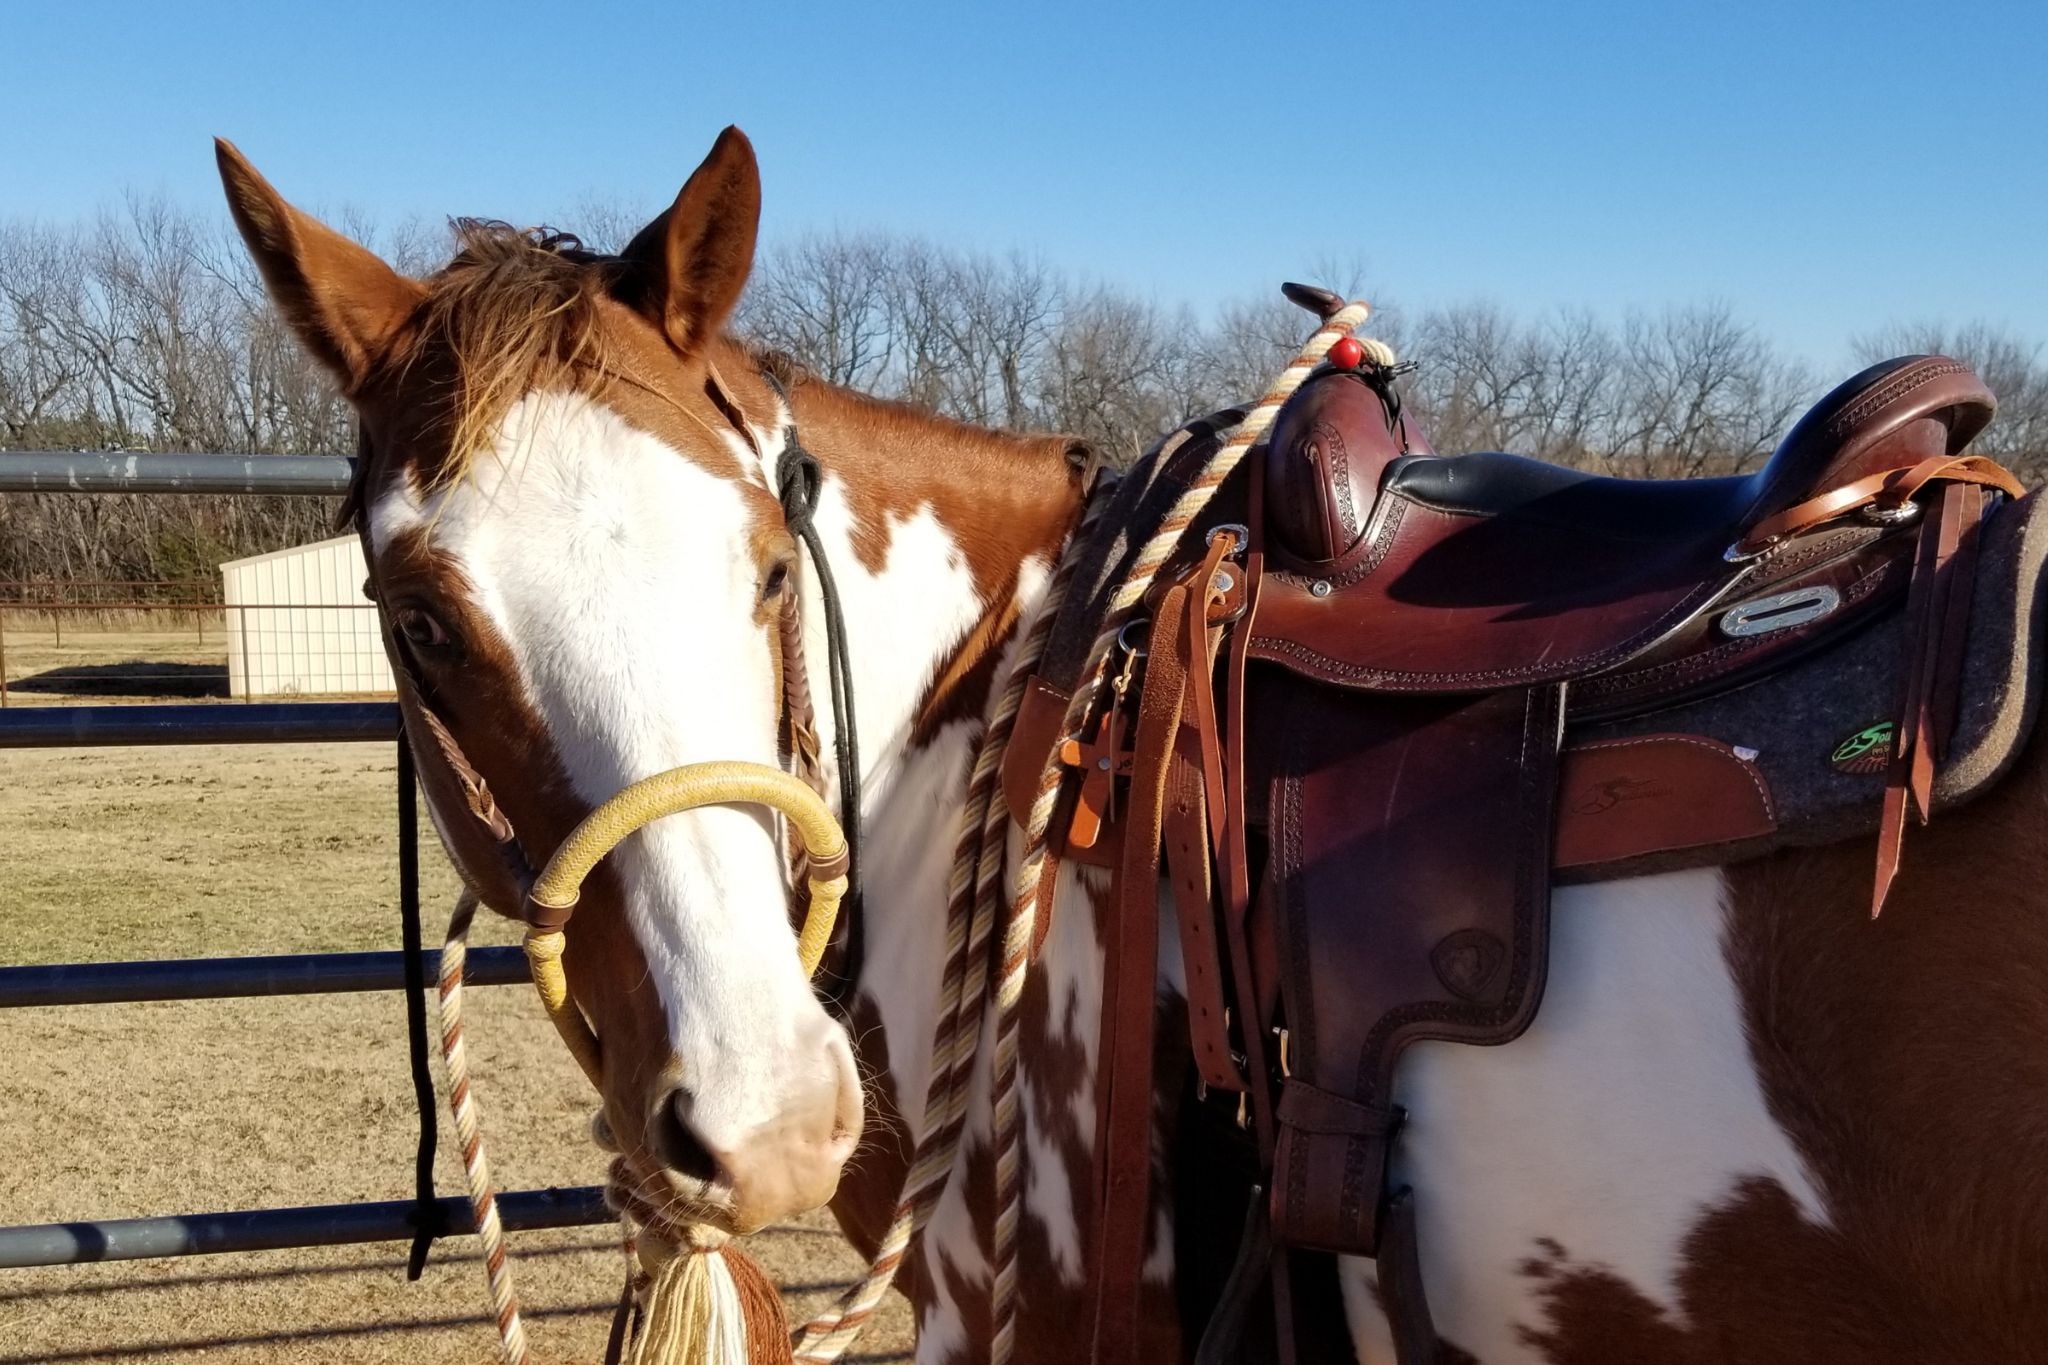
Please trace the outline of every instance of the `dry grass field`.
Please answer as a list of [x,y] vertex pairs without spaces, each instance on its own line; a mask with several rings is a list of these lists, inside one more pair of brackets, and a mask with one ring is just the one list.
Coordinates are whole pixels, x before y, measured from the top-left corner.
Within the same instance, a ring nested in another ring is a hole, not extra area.
[[[32,1222],[410,1197],[415,1123],[399,995],[380,994],[1,1011],[0,1200],[6,1221]],[[384,744],[0,752],[0,960],[22,963],[397,947],[394,756]],[[0,1365],[100,1361],[476,1363],[495,1358],[479,1267],[467,1238],[440,1243],[421,1282],[404,1281],[402,1244],[0,1272]],[[473,993],[471,1041],[492,1159],[502,1189],[587,1184],[601,1178],[602,1157],[584,1133],[593,1098],[527,991],[502,987]],[[624,1268],[612,1230],[597,1228],[511,1237],[532,1338],[542,1361],[596,1361]],[[749,1248],[808,1307],[858,1270],[827,1219],[758,1236]],[[430,833],[424,836],[428,937],[436,937],[456,884]],[[101,638],[99,663],[187,658],[169,640]],[[861,1345],[864,1359],[897,1359],[907,1344],[907,1315],[898,1311]],[[52,667],[10,630],[8,675]],[[438,1184],[445,1195],[462,1191],[444,1126]],[[479,925],[480,941],[514,942],[509,924]]]

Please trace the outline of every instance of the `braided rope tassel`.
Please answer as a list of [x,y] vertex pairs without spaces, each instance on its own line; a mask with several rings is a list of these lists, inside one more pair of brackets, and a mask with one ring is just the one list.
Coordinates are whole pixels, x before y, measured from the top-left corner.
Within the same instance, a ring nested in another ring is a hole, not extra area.
[[474,892],[466,889],[456,903],[442,951],[438,984],[438,1005],[442,1050],[448,1078],[450,1108],[460,1144],[467,1183],[505,1365],[528,1365],[529,1354],[480,1130],[480,1121],[470,1081],[462,1019],[462,981],[465,965],[467,936],[479,901]]
[[[932,1086],[927,1098],[925,1131],[897,1209],[867,1275],[833,1308],[804,1327],[795,1354],[806,1365],[828,1365],[853,1343],[892,1282],[906,1251],[934,1211],[954,1163],[965,1118],[987,986],[987,946],[995,914],[1009,817],[998,790],[1001,763],[1028,680],[1035,671],[1075,571],[1077,556],[1064,554],[1017,655],[1007,685],[992,703],[970,776],[960,832],[949,877],[948,964],[933,1047]],[[1087,542],[1109,501],[1107,497],[1094,497],[1069,542],[1071,548]]]
[[[1047,834],[1064,775],[1058,764],[1047,765],[1025,831],[1006,926],[1001,977],[996,988],[997,1031],[995,1086],[998,1197],[992,1283],[992,1365],[1007,1365],[1015,1342],[1016,1244],[1022,1197],[1019,1156],[1020,1128],[1015,1082],[1018,1018],[1047,852]],[[1323,359],[1333,344],[1364,322],[1371,309],[1362,301],[1354,301],[1324,321],[1238,425],[1232,428],[1138,554],[1112,601],[1080,677],[1095,679],[1116,638],[1193,521],[1250,448],[1265,435],[1279,409]],[[1084,721],[1095,694],[1090,686],[1076,687],[1061,733],[1074,733]],[[1369,342],[1368,355],[1390,365],[1391,353],[1382,343]],[[1023,681],[1013,677],[1011,686],[1021,694]]]

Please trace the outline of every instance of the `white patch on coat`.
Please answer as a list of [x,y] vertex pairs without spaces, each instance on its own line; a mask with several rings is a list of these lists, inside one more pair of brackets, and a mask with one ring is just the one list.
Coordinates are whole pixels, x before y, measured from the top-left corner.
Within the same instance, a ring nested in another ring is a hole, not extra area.
[[[1490,1365],[1541,1359],[1519,1328],[1544,1324],[1537,1282],[1519,1272],[1542,1238],[1555,1239],[1573,1264],[1602,1266],[1680,1318],[1676,1284],[1683,1241],[1703,1212],[1732,1195],[1740,1181],[1760,1176],[1778,1181],[1810,1221],[1826,1223],[1825,1206],[1792,1143],[1770,1117],[1747,1049],[1739,993],[1724,958],[1725,885],[1715,869],[1558,890],[1554,897],[1548,987],[1534,1023],[1521,1039],[1498,1049],[1425,1042],[1408,1050],[1397,1074],[1396,1098],[1410,1113],[1395,1154],[1393,1180],[1415,1188],[1423,1275],[1438,1331]],[[1362,1365],[1392,1362],[1390,1338],[1372,1293],[1369,1262],[1345,1261],[1342,1282]]]
[[[1049,1035],[1070,1045],[1078,1041],[1084,1054],[1084,1070],[1054,1109],[1063,1110],[1072,1131],[1055,1135],[1036,1122],[1038,1087],[1032,1078],[1032,1057],[1020,1056],[1020,1077],[1024,1085],[1025,1212],[1043,1227],[1056,1272],[1069,1287],[1082,1284],[1084,1263],[1069,1150],[1092,1157],[1096,1117],[1096,1059],[1099,1051],[1103,966],[1089,887],[1106,896],[1106,871],[1067,860],[1058,869],[1052,921],[1040,959],[1032,968],[1046,980]],[[1012,826],[1010,847],[1013,860],[1021,832]],[[1083,1180],[1093,1178],[1092,1163],[1079,1173]]]
[[[930,683],[986,611],[957,543],[926,504],[890,521],[882,569],[870,573],[852,546],[853,516],[843,479],[830,475],[823,483],[815,520],[846,619],[863,777],[863,964],[859,990],[877,1009],[887,1038],[890,1070],[902,1119],[913,1138],[923,1131],[939,982],[944,966],[944,909],[962,793],[979,723],[949,724],[921,748],[907,742]],[[828,788],[837,791],[836,725],[831,713],[824,603],[816,569],[804,554],[796,571],[803,602],[806,653]]]
[[862,928],[864,943],[859,992],[872,1003],[886,1037],[890,1077],[903,1124],[912,1137],[922,1135],[938,1006],[938,987],[945,965],[944,900],[955,847],[950,832],[958,817],[965,774],[980,725],[964,721],[944,727],[926,748],[903,763],[884,797],[870,800],[864,847]]
[[[972,573],[955,539],[926,504],[888,521],[886,557],[879,573],[869,573],[852,547],[853,515],[842,478],[826,476],[814,518],[841,600],[853,659],[856,732],[861,749],[864,801],[873,806],[896,781],[901,765],[917,756],[907,742],[930,681],[989,608],[975,591]],[[836,784],[835,726],[830,712],[824,606],[818,577],[807,553],[801,556],[796,576],[802,593],[805,643],[828,783]],[[924,832],[947,842],[948,826]]]
[[[757,618],[758,564],[743,550],[752,514],[739,488],[581,393],[530,393],[507,414],[493,449],[477,459],[468,478],[422,501],[409,488],[390,491],[371,511],[372,540],[381,545],[407,526],[424,526],[438,550],[454,558],[473,587],[474,605],[501,635],[577,796],[593,806],[632,782],[685,763],[724,758],[777,765],[775,690],[768,635]],[[730,1151],[782,1112],[785,1096],[814,1091],[852,1063],[844,1033],[818,1005],[797,963],[785,896],[786,872],[768,821],[749,809],[708,808],[664,819],[628,839],[614,854],[628,914],[669,1017],[670,1039],[694,1094],[690,1124],[712,1149]]]

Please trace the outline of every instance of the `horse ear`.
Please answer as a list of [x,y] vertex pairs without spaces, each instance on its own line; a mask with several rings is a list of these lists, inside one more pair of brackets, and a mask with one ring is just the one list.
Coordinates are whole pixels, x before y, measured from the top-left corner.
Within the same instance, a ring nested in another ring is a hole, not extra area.
[[217,161],[231,213],[277,307],[307,349],[339,379],[347,392],[355,393],[425,294],[424,286],[397,273],[372,252],[290,206],[229,141],[216,138]]
[[661,328],[679,355],[691,356],[716,336],[739,299],[753,262],[761,203],[758,166],[749,139],[736,127],[728,126],[671,206],[637,235],[621,255],[632,265],[633,303]]

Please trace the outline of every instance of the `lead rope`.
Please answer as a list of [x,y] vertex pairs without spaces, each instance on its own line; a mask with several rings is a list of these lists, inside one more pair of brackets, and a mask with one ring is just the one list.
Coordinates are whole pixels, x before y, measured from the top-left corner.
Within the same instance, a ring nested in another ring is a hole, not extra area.
[[442,1049],[448,1080],[450,1109],[462,1154],[463,1166],[505,1365],[529,1365],[529,1354],[481,1133],[478,1111],[470,1081],[463,1027],[462,990],[467,938],[479,900],[475,892],[466,888],[457,900],[442,949],[437,996]]
[[[992,1263],[992,1365],[1007,1365],[1015,1345],[1017,1235],[1022,1201],[1019,1118],[1016,1087],[1018,1008],[1023,992],[1047,852],[1047,834],[1062,782],[1063,767],[1050,761],[1042,775],[1024,835],[1006,919],[1002,975],[996,992],[997,1030],[994,1084],[997,1196]],[[1227,434],[1136,557],[1097,634],[1080,677],[1092,683],[1121,631],[1192,523],[1248,450],[1267,433],[1277,412],[1337,342],[1366,320],[1371,310],[1364,301],[1353,301],[1327,318],[1247,414]],[[1091,707],[1096,689],[1086,684],[1076,689],[1059,733],[1078,733]],[[1007,832],[1005,811],[992,812],[984,837],[999,865]],[[1003,704],[1012,714],[1029,680],[1029,669],[1013,670]],[[1368,356],[1391,368],[1395,356],[1382,341],[1359,339]]]
[[[994,919],[993,889],[999,881],[1003,851],[1000,833],[1008,818],[996,794],[1001,758],[1012,730],[1022,689],[1018,684],[998,695],[989,711],[970,777],[949,883],[947,914],[947,958],[932,1049],[932,1076],[920,1140],[899,1201],[866,1275],[849,1289],[834,1306],[799,1329],[795,1357],[806,1365],[828,1365],[853,1344],[891,1285],[911,1242],[920,1235],[944,1190],[958,1150],[990,973],[988,946]],[[1077,556],[1070,552],[1062,557],[1031,630],[1019,650],[1016,677],[1033,671],[1074,574]],[[1071,549],[1087,542],[1110,499],[1091,496],[1079,526],[1068,541]]]
[[[1002,759],[1020,705],[1070,586],[1078,554],[1110,499],[1095,496],[1072,539],[1005,685],[991,706],[972,772],[949,886],[948,961],[933,1049],[934,1082],[928,1095],[925,1124],[903,1195],[868,1272],[836,1305],[800,1330],[794,1353],[802,1365],[829,1365],[854,1342],[888,1288],[912,1240],[920,1234],[945,1187],[958,1147],[989,978],[987,943],[998,905],[1010,814],[995,793]],[[996,1042],[993,1083],[997,1153],[997,1205],[992,1266],[992,1365],[1008,1362],[1015,1345],[1016,1249],[1022,1191],[1016,1074],[1018,1009],[1028,968],[1051,815],[1062,770],[1049,764],[1034,806],[1004,923],[1000,977],[996,983]],[[1330,316],[1242,421],[1223,435],[1222,443],[1137,557],[1091,650],[1083,678],[1094,678],[1114,639],[1189,525],[1246,452],[1270,427],[1275,413],[1337,341],[1365,320],[1369,306],[1357,301]],[[1078,730],[1093,698],[1087,687],[1077,689],[1061,732]],[[1360,339],[1370,357],[1390,367],[1395,359],[1383,342]]]

